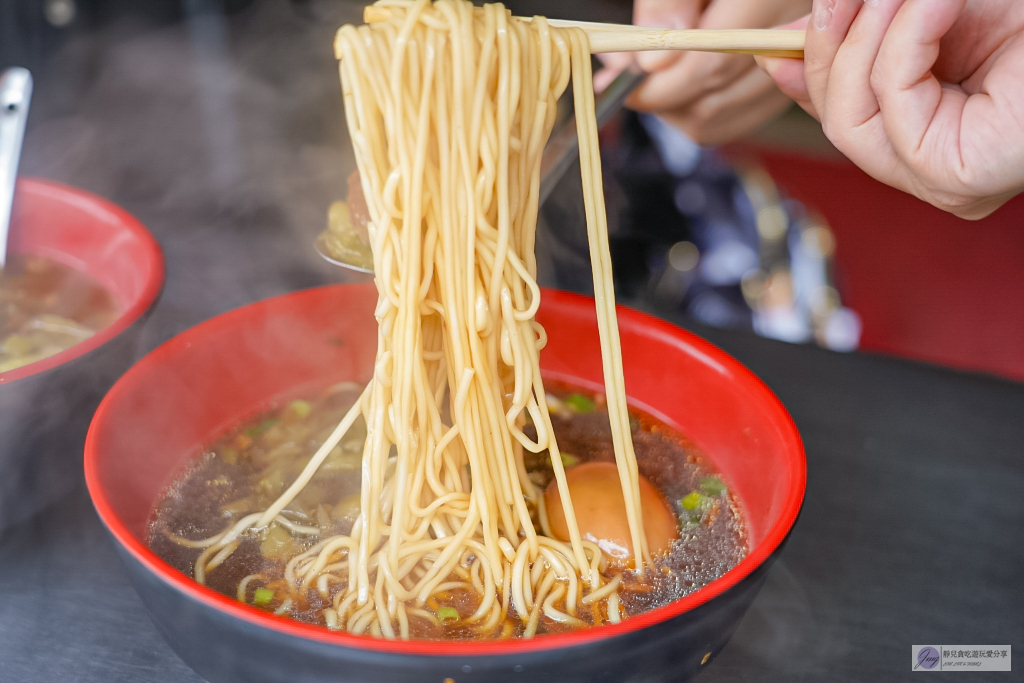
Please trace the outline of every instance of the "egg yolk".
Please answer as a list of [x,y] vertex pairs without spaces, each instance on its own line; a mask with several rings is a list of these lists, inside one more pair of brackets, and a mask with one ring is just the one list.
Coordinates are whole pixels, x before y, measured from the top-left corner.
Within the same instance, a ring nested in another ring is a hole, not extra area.
[[[633,560],[633,550],[617,466],[609,462],[589,462],[567,469],[566,476],[569,492],[580,533],[583,539],[595,542],[610,560],[617,563],[628,564]],[[677,520],[673,512],[659,492],[647,479],[639,475],[639,485],[643,523],[649,551],[654,554],[667,550],[672,540],[678,538]],[[545,506],[551,531],[557,539],[567,541],[569,536],[557,481],[552,481],[545,491]]]

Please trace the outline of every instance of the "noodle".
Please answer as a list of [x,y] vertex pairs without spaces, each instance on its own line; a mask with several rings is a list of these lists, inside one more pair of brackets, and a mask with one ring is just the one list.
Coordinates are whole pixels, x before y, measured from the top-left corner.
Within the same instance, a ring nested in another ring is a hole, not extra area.
[[[540,181],[540,157],[555,119],[556,101],[572,79],[603,368],[614,449],[637,569],[650,559],[642,524],[638,476],[623,385],[587,38],[581,29],[553,29],[543,17],[519,21],[498,4],[475,8],[466,0],[381,0],[392,13],[387,22],[340,28],[336,41],[346,117],[370,220],[368,228],[377,290],[378,349],[372,378],[363,394],[287,491],[255,520],[251,515],[224,534],[206,540],[195,574],[198,579],[233,552],[239,533],[277,521],[299,535],[311,529],[279,516],[361,415],[368,426],[361,471],[360,512],[349,535],[328,538],[290,560],[286,573],[298,600],[308,588],[334,594],[325,615],[328,627],[389,637],[408,637],[410,617],[439,621],[425,606],[447,591],[472,592],[481,602],[463,621],[483,635],[509,634],[506,618],[514,608],[526,637],[535,634],[541,617],[572,625],[619,620],[618,576],[604,578],[606,562],[595,543],[581,539],[540,375],[539,353],[547,337],[533,318],[540,303],[534,248]],[[530,512],[538,511],[541,530],[549,532],[542,496],[525,472],[524,451],[548,451],[568,530],[567,543],[538,533]],[[528,419],[537,431],[533,440],[523,431]]]

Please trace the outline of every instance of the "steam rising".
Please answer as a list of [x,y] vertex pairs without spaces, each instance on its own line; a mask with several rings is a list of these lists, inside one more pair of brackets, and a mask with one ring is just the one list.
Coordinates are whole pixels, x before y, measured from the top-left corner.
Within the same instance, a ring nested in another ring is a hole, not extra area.
[[225,17],[207,10],[202,2],[186,2],[187,21],[171,26],[141,28],[126,19],[94,35],[69,39],[40,74],[21,172],[59,180],[94,192],[126,207],[151,229],[164,249],[169,273],[163,296],[145,332],[142,346],[148,348],[207,317],[243,304],[296,289],[345,279],[345,274],[321,261],[311,247],[314,236],[325,227],[328,204],[345,196],[345,179],[355,166],[345,131],[331,43],[337,25],[357,18],[362,3],[344,2],[285,3],[261,1],[243,12]]

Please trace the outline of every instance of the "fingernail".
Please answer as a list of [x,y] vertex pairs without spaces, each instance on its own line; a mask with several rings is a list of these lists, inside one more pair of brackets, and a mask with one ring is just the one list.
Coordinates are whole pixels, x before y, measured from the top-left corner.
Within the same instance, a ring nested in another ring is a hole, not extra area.
[[879,0],[864,0],[864,4],[871,6],[876,6],[879,4]]
[[635,23],[636,26],[648,28],[679,29],[690,28],[682,18],[673,14],[661,15],[648,16],[637,19]]
[[834,13],[835,0],[814,0],[812,20],[814,26],[816,30],[821,31],[827,30]]

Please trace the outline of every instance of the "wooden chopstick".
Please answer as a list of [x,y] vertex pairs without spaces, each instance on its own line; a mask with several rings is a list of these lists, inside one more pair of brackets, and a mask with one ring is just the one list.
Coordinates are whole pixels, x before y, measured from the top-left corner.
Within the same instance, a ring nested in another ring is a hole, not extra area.
[[[683,50],[745,54],[778,57],[803,58],[805,34],[800,30],[744,29],[716,30],[706,29],[665,29],[638,27],[629,25],[549,19],[548,24],[558,27],[579,27],[587,32],[592,53],[622,52],[660,50]],[[389,8],[373,5],[364,7],[364,22],[371,23],[387,20],[391,15]],[[528,21],[529,17],[519,17]]]

